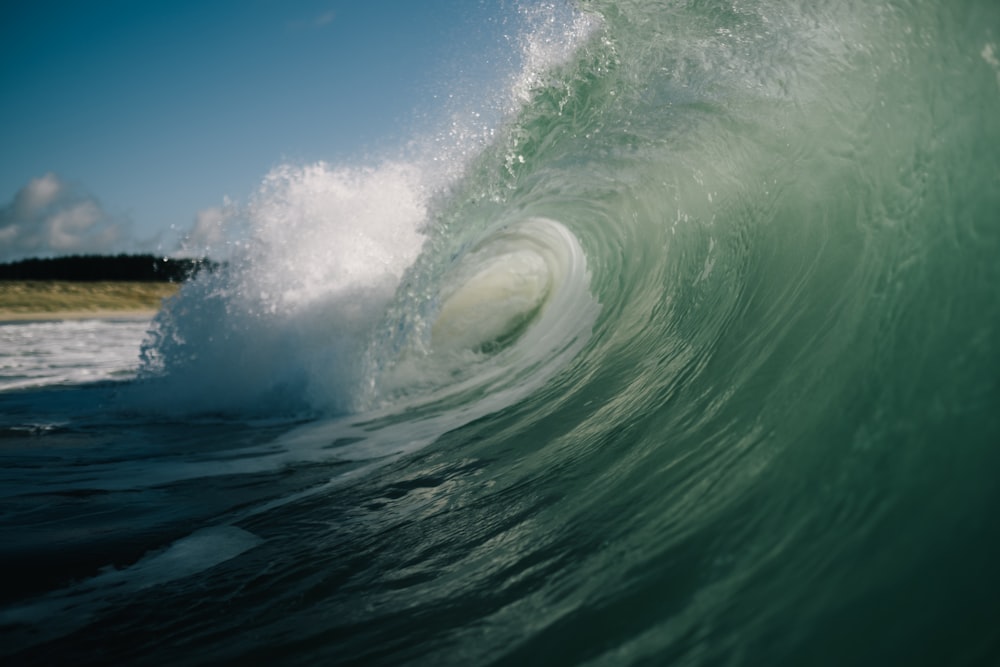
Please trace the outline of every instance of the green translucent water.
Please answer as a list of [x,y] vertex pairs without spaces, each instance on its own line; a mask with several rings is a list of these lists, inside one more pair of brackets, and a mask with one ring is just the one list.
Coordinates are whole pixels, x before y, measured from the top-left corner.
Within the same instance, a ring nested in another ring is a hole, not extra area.
[[584,246],[601,312],[587,347],[556,382],[502,414],[447,437],[406,468],[405,479],[427,483],[413,523],[399,528],[402,550],[381,565],[410,583],[373,597],[421,617],[396,620],[397,630],[439,635],[440,646],[418,642],[415,654],[519,664],[990,664],[1000,649],[997,560],[1000,452],[1000,70],[1000,6],[986,2],[831,3],[591,2],[583,6],[605,18],[602,31],[552,78],[471,177],[472,201],[455,200],[456,218],[475,215],[483,182],[520,215],[545,215],[567,224]]

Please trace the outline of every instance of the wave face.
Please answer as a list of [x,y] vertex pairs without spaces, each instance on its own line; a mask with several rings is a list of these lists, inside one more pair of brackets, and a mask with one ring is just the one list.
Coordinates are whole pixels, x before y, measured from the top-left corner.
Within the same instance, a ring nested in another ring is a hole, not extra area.
[[[131,510],[160,531],[131,530],[148,549],[91,578],[5,612],[8,625],[57,614],[66,627],[44,645],[17,635],[33,654],[218,661],[248,658],[286,664],[994,664],[1000,657],[1000,543],[994,514],[1000,502],[1000,74],[1000,6],[991,0],[866,2],[594,1],[530,11],[518,69],[489,127],[453,125],[412,157],[369,167],[284,167],[272,173],[244,216],[248,236],[226,272],[197,279],[161,315],[145,346],[142,380],[119,391],[123,435],[171,441],[129,463],[87,462],[93,473],[58,476],[74,503],[144,500],[170,510]],[[220,554],[196,567],[175,554],[200,554],[201,544]],[[107,495],[88,501],[78,489],[96,487]]]

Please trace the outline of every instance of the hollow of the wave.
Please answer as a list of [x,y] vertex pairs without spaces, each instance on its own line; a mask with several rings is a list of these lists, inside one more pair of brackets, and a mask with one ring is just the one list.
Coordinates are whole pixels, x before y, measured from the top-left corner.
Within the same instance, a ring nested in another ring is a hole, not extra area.
[[518,338],[542,307],[551,287],[551,281],[546,261],[534,251],[524,250],[493,257],[471,270],[460,272],[469,277],[457,276],[451,284],[459,283],[444,298],[437,317],[432,327],[432,347],[439,350],[469,350],[490,353],[508,345]]

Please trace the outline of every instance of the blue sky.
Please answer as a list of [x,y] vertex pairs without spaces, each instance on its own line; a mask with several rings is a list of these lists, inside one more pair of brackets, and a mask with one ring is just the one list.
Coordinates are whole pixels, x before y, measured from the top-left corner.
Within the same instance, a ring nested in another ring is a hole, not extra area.
[[6,2],[0,10],[0,79],[6,92],[0,110],[0,262],[24,256],[101,251],[174,251],[178,235],[191,227],[200,211],[219,206],[225,196],[243,202],[272,167],[282,162],[360,162],[376,159],[433,123],[438,107],[450,92],[474,96],[476,86],[496,84],[512,63],[503,53],[517,17],[515,4],[498,0],[344,1],[227,0],[200,2],[146,0],[34,1]]

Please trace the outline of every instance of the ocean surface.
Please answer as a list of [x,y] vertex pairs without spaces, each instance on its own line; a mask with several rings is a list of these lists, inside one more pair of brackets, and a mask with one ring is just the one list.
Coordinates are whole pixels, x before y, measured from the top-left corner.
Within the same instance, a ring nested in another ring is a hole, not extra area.
[[272,170],[240,212],[227,269],[189,281],[152,322],[99,321],[0,324],[0,656],[5,664],[571,665],[1000,665],[1000,4],[994,0],[593,2],[512,7],[509,62],[499,64],[493,96],[462,98],[397,154],[359,164],[287,164]]

